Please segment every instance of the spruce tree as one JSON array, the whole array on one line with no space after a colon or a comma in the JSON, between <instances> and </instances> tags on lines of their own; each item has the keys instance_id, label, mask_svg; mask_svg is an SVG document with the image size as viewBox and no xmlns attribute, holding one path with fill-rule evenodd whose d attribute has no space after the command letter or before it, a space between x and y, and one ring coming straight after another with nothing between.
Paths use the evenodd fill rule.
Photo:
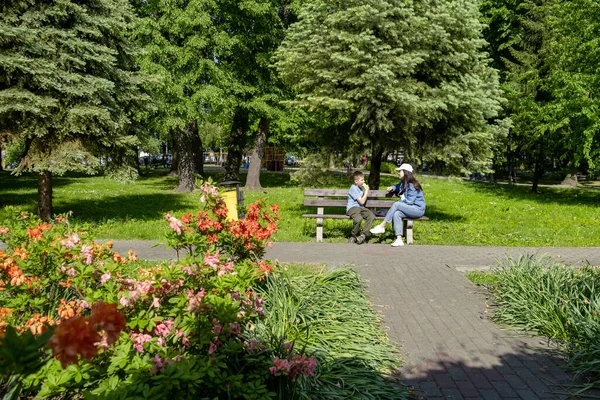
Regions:
<instances>
[{"instance_id":1,"label":"spruce tree","mask_svg":"<svg viewBox=\"0 0 600 400\"><path fill-rule=\"evenodd\" d=\"M137 119L149 100L141 88L142 78L136 73L137 65L135 57L137 51L128 38L134 16L125 0L36 1L8 0L3 2L0 9L0 135L10 142L24 142L26 150L16 172L33 171L39 174L38 187L38 214L44 220L50 220L52 213L52 175L73 171L94 172L99 166L99 156L110 158L114 167L135 157ZM128 173L135 171L130 167Z\"/></svg>"},{"instance_id":2,"label":"spruce tree","mask_svg":"<svg viewBox=\"0 0 600 400\"><path fill-rule=\"evenodd\" d=\"M277 69L297 92L296 104L311 109L317 109L340 121L348 121L350 125L346 141L364 147L370 144L372 151L369 185L378 188L381 158L386 151L402 147L410 157L407 161L436 160L465 172L481 168L489 162L496 129L487 122L496 116L500 106L500 94L496 75L482 51L481 27L476 1L453 1L349 0L345 1L317 0L309 3L301 10L299 22L292 26L278 53Z\"/></svg>"}]
</instances>

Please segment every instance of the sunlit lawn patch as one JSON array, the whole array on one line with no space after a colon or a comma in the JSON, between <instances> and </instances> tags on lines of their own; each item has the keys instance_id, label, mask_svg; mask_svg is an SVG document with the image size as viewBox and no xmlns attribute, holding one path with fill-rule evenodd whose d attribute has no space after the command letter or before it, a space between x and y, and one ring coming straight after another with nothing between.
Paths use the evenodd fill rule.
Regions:
<instances>
[{"instance_id":1,"label":"sunlit lawn patch","mask_svg":"<svg viewBox=\"0 0 600 400\"><path fill-rule=\"evenodd\" d=\"M531 193L530 187L419 176L425 191L429 221L415 223L415 244L524 246L600 246L600 190L593 190L540 188L541 194ZM104 177L59 177L55 179L55 211L59 213L73 210L75 222L87 222L96 227L95 234L100 238L123 239L160 239L165 232L161 219L166 212L193 212L198 209L198 196L194 194L179 194L172 191L176 184L176 178L167 175L166 171L156 170L131 183L125 184L116 182ZM316 231L314 219L301 218L301 214L315 211L303 205L303 189L290 181L288 173L273 173L263 172L260 177L264 190L245 192L246 204L263 197L268 203L277 203L281 209L280 229L274 236L274 241L313 241ZM36 180L30 175L15 177L3 171L0 175L0 220L3 216L2 208L7 205L17 205L29 211L36 210ZM325 220L324 229L325 241L344 242L350 234L351 224L349 220ZM343 174L333 175L329 187L346 188L351 184ZM396 182L396 177L385 175L382 179L381 188ZM223 174L213 174L217 183ZM241 173L240 179L244 185L246 175ZM392 237L385 236L377 240L384 241Z\"/></svg>"}]
</instances>

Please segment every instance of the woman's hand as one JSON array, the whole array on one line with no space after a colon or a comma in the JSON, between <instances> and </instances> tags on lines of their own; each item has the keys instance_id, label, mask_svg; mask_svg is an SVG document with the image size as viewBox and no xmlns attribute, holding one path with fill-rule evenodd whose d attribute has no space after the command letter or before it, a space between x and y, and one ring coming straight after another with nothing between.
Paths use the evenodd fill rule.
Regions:
<instances>
[{"instance_id":1,"label":"woman's hand","mask_svg":"<svg viewBox=\"0 0 600 400\"><path fill-rule=\"evenodd\" d=\"M393 186L389 186L391 187L387 187L386 190L388 192L392 191L393 190Z\"/></svg>"}]
</instances>

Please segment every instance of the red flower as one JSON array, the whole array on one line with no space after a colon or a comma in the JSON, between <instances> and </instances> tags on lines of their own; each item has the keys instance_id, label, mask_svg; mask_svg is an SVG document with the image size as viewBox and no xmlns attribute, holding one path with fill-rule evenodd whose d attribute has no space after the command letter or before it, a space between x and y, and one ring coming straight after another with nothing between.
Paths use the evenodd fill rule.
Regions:
<instances>
[{"instance_id":1,"label":"red flower","mask_svg":"<svg viewBox=\"0 0 600 400\"><path fill-rule=\"evenodd\" d=\"M218 238L216 234L211 234L207 235L208 242L211 244L216 243L218 242Z\"/></svg>"},{"instance_id":2,"label":"red flower","mask_svg":"<svg viewBox=\"0 0 600 400\"><path fill-rule=\"evenodd\" d=\"M183 214L181 218L182 222L186 225L189 225L191 221L192 223L193 218L193 215L191 214Z\"/></svg>"},{"instance_id":3,"label":"red flower","mask_svg":"<svg viewBox=\"0 0 600 400\"><path fill-rule=\"evenodd\" d=\"M89 318L90 324L99 330L104 330L107 336L107 342L109 346L115 343L119 336L121 331L125 328L126 322L123 314L117 311L117 304L107 304L101 301L92 306L91 314Z\"/></svg>"},{"instance_id":4,"label":"red flower","mask_svg":"<svg viewBox=\"0 0 600 400\"><path fill-rule=\"evenodd\" d=\"M88 323L87 319L81 316L76 316L61 323L54 332L48 343L51 348L55 357L60 360L63 368L65 368L72 363L77 363L79 354L83 359L90 360L98 353L97 343L101 341L101 337L92 326Z\"/></svg>"}]
</instances>

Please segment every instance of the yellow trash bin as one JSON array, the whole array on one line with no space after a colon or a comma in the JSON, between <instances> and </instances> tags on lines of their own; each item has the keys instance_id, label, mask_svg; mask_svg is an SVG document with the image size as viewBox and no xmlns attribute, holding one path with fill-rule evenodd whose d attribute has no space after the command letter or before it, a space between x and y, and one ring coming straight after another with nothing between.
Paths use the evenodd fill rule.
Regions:
<instances>
[{"instance_id":1,"label":"yellow trash bin","mask_svg":"<svg viewBox=\"0 0 600 400\"><path fill-rule=\"evenodd\" d=\"M226 206L228 210L227 217L230 220L238 220L237 201L237 190L230 190L222 192L222 198L224 199Z\"/></svg>"}]
</instances>

